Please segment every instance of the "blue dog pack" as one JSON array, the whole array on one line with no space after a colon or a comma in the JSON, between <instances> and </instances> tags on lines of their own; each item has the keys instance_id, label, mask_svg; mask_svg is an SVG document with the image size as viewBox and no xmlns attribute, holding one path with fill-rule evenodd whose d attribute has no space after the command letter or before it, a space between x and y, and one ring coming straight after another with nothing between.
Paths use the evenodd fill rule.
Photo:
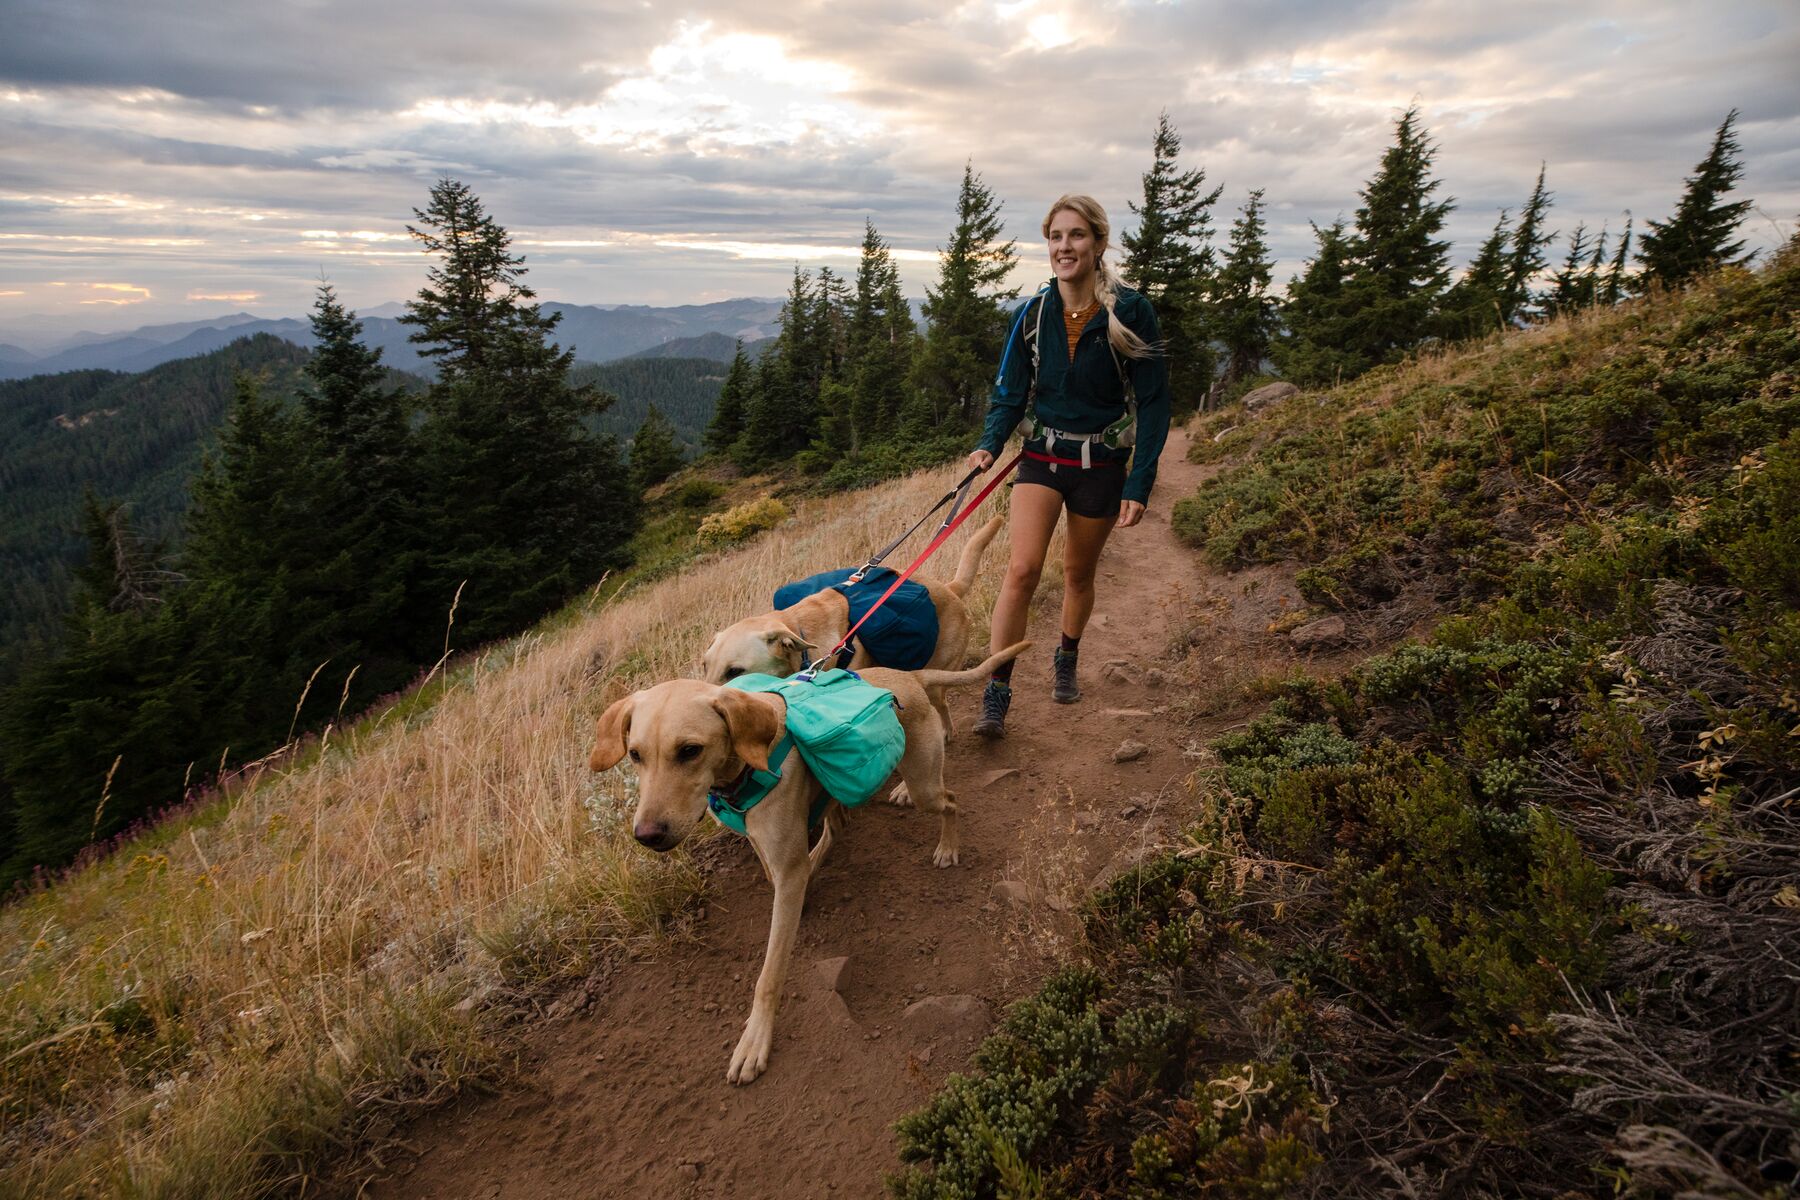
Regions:
<instances>
[{"instance_id":1,"label":"blue dog pack","mask_svg":"<svg viewBox=\"0 0 1800 1200\"><path fill-rule=\"evenodd\" d=\"M877 665L902 670L918 670L926 668L936 647L939 632L938 617L926 586L908 579L856 633ZM850 582L854 569L840 569L819 573L776 589L772 607L783 610L827 588L843 592L849 603L848 625L853 628L886 592L897 572L883 566L870 571L862 581Z\"/></svg>"}]
</instances>

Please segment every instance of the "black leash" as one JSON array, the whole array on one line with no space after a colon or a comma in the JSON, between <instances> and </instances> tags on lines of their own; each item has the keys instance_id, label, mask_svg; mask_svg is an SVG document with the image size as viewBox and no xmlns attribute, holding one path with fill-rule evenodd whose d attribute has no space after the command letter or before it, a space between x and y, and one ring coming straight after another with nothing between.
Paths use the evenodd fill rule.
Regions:
<instances>
[{"instance_id":1,"label":"black leash","mask_svg":"<svg viewBox=\"0 0 1800 1200\"><path fill-rule=\"evenodd\" d=\"M954 522L965 500L968 490L976 478L983 473L983 467L972 470L956 485L942 497L908 529L880 550L850 576L847 582L861 582L868 572L879 565L937 512L947 504L952 505L940 526L940 533Z\"/></svg>"}]
</instances>

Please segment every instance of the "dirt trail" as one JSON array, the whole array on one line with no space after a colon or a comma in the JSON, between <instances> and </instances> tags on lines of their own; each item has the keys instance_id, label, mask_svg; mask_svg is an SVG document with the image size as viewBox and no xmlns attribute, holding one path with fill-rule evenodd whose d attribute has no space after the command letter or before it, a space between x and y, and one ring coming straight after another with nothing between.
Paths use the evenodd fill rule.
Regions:
<instances>
[{"instance_id":1,"label":"dirt trail","mask_svg":"<svg viewBox=\"0 0 1800 1200\"><path fill-rule=\"evenodd\" d=\"M854 813L809 892L768 1072L746 1089L726 1084L725 1071L748 1008L767 933L771 894L746 841L714 838L706 910L695 942L614 969L590 1008L530 1032L520 1076L499 1095L465 1102L422 1120L406 1136L420 1150L367 1190L374 1197L876 1197L884 1174L899 1167L891 1125L966 1060L1003 1006L1033 986L1074 921L1052 897L1074 895L1169 831L1192 763L1181 752L1197 731L1150 711L1177 698L1179 680L1154 677L1212 581L1195 553L1176 544L1168 512L1209 470L1186 462L1186 434L1172 430L1153 506L1140 528L1114 533L1102 561L1095 618L1083 640L1081 704L1051 704L1049 658L1057 636L1056 587L1048 578L1029 632L1037 644L1017 668L1011 737L993 745L970 736L980 689L956 692L948 771L963 811L963 863L943 872L930 866L936 819L876 802ZM1127 738L1149 747L1136 761L1114 763L1113 752Z\"/></svg>"}]
</instances>

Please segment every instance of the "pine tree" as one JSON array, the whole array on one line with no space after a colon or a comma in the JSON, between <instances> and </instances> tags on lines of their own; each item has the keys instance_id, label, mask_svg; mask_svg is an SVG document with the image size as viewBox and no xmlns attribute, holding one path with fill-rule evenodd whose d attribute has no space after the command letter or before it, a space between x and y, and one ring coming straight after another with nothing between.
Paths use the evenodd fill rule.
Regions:
<instances>
[{"instance_id":1,"label":"pine tree","mask_svg":"<svg viewBox=\"0 0 1800 1200\"><path fill-rule=\"evenodd\" d=\"M426 210L413 209L420 224L406 227L424 251L440 258L428 271L428 283L399 320L418 327L408 340L420 346L420 355L436 360L440 380L448 385L464 373L494 370L554 368L558 359L564 372L573 356L561 357L548 339L559 317L542 315L537 305L526 303L536 295L519 281L526 273L523 257L510 253L510 234L491 218L468 185L446 177L433 186Z\"/></svg>"},{"instance_id":2,"label":"pine tree","mask_svg":"<svg viewBox=\"0 0 1800 1200\"><path fill-rule=\"evenodd\" d=\"M1588 239L1584 223L1578 223L1570 238L1564 260L1553 278L1550 291L1545 303L1548 315L1560 315L1593 304L1594 263L1603 255L1603 249L1596 253L1596 248L1604 239L1604 228L1597 243Z\"/></svg>"},{"instance_id":3,"label":"pine tree","mask_svg":"<svg viewBox=\"0 0 1800 1200\"><path fill-rule=\"evenodd\" d=\"M682 448L673 427L653 403L632 441L630 451L630 467L633 486L642 491L661 483L681 467L683 460Z\"/></svg>"},{"instance_id":4,"label":"pine tree","mask_svg":"<svg viewBox=\"0 0 1800 1200\"><path fill-rule=\"evenodd\" d=\"M402 390L386 386L380 351L361 342L362 323L341 305L329 285L320 286L311 323L316 345L305 371L310 386L301 390L299 415L318 506L308 519L318 535L312 553L316 589L330 592L349 629L360 632L352 651L360 662L355 693L360 700L401 685L414 662L431 651L435 629L410 629L403 609L425 550L418 538L420 479L409 404Z\"/></svg>"},{"instance_id":5,"label":"pine tree","mask_svg":"<svg viewBox=\"0 0 1800 1200\"><path fill-rule=\"evenodd\" d=\"M938 287L928 290L924 311L928 326L925 344L915 363L914 390L907 403L906 422L908 436L923 436L947 426L963 431L974 426L981 417L1007 330L1004 302L1015 297L1018 291L1001 287L1017 259L1016 243L1002 240L1001 205L970 164L966 164L957 202L957 223L947 247L941 251Z\"/></svg>"},{"instance_id":6,"label":"pine tree","mask_svg":"<svg viewBox=\"0 0 1800 1200\"><path fill-rule=\"evenodd\" d=\"M1631 284L1625 268L1630 254L1632 242L1632 219L1628 213L1626 226L1599 292L1599 302L1608 306L1616 305L1626 296Z\"/></svg>"},{"instance_id":7,"label":"pine tree","mask_svg":"<svg viewBox=\"0 0 1800 1200\"><path fill-rule=\"evenodd\" d=\"M1269 292L1272 270L1262 212L1262 189L1253 190L1231 230L1229 246L1214 286L1210 325L1214 336L1225 347L1226 367L1217 389L1226 390L1239 380L1260 370L1271 345L1276 324L1276 302Z\"/></svg>"},{"instance_id":8,"label":"pine tree","mask_svg":"<svg viewBox=\"0 0 1800 1200\"><path fill-rule=\"evenodd\" d=\"M637 518L637 498L614 437L590 433L584 422L607 409L613 399L594 388L570 386L572 355L549 340L559 317L543 315L522 283L523 259L509 253L507 232L489 218L466 186L446 179L436 186L415 237L439 259L430 272L430 284L409 307L408 320L421 328L413 337L438 357L440 371L421 429L429 553L418 602L441 622L457 603L456 632L464 645L514 631L624 562Z\"/></svg>"},{"instance_id":9,"label":"pine tree","mask_svg":"<svg viewBox=\"0 0 1800 1200\"><path fill-rule=\"evenodd\" d=\"M1510 213L1502 210L1494 228L1461 278L1445 293L1440 309L1439 323L1442 335L1452 339L1477 337L1506 327L1505 298L1514 257L1513 233L1509 227Z\"/></svg>"},{"instance_id":10,"label":"pine tree","mask_svg":"<svg viewBox=\"0 0 1800 1200\"><path fill-rule=\"evenodd\" d=\"M1216 266L1211 240L1211 211L1223 188L1204 191L1205 169L1181 170L1177 164L1181 141L1165 110L1160 116L1153 142L1153 168L1142 176L1143 201L1129 205L1138 222L1136 230L1123 234L1123 274L1153 303L1166 344L1172 393L1177 407L1197 405L1209 389L1215 365L1211 342L1217 332L1206 329L1206 300L1213 288Z\"/></svg>"},{"instance_id":11,"label":"pine tree","mask_svg":"<svg viewBox=\"0 0 1800 1200\"><path fill-rule=\"evenodd\" d=\"M1333 383L1344 377L1350 363L1344 350L1352 316L1348 308L1352 244L1342 217L1326 228L1312 226L1320 246L1302 274L1292 279L1282 311L1286 332L1276 339L1272 352L1276 365L1286 379L1306 387Z\"/></svg>"},{"instance_id":12,"label":"pine tree","mask_svg":"<svg viewBox=\"0 0 1800 1200\"><path fill-rule=\"evenodd\" d=\"M1740 147L1731 129L1739 114L1734 107L1718 128L1707 157L1697 164L1674 214L1666 222L1650 221L1637 257L1643 268L1639 284L1676 288L1711 270L1747 261L1742 239L1733 239L1752 200L1725 202L1723 197L1733 189L1743 175Z\"/></svg>"},{"instance_id":13,"label":"pine tree","mask_svg":"<svg viewBox=\"0 0 1800 1200\"><path fill-rule=\"evenodd\" d=\"M1356 216L1352 276L1347 289L1348 329L1342 350L1345 375L1354 375L1372 366L1400 360L1429 333L1448 279L1448 243L1437 238L1453 202L1431 199L1441 182L1429 176L1437 150L1419 121L1418 109L1412 106L1397 121L1395 142L1384 154L1376 176L1365 186Z\"/></svg>"},{"instance_id":14,"label":"pine tree","mask_svg":"<svg viewBox=\"0 0 1800 1200\"><path fill-rule=\"evenodd\" d=\"M821 339L816 330L819 308L811 275L796 265L789 294L778 317L779 330L774 344L765 351L758 366L756 384L746 408L744 432L732 451L740 466L750 470L766 470L784 462L808 445L815 431L819 385L826 365L820 360Z\"/></svg>"},{"instance_id":15,"label":"pine tree","mask_svg":"<svg viewBox=\"0 0 1800 1200\"><path fill-rule=\"evenodd\" d=\"M884 441L895 433L918 338L909 304L901 293L898 269L890 250L870 221L866 225L847 336L852 399L850 449L855 450Z\"/></svg>"},{"instance_id":16,"label":"pine tree","mask_svg":"<svg viewBox=\"0 0 1800 1200\"><path fill-rule=\"evenodd\" d=\"M1545 228L1545 218L1554 197L1545 188L1545 166L1541 163L1534 189L1521 214L1517 229L1512 238L1512 248L1500 300L1502 323L1509 326L1518 318L1536 315L1537 302L1532 293L1532 283L1548 264L1543 252L1556 235Z\"/></svg>"},{"instance_id":17,"label":"pine tree","mask_svg":"<svg viewBox=\"0 0 1800 1200\"><path fill-rule=\"evenodd\" d=\"M704 448L710 453L728 453L743 433L746 413L753 381L750 364L745 352L743 343L740 338L736 343L733 357L712 418L704 435Z\"/></svg>"}]
</instances>

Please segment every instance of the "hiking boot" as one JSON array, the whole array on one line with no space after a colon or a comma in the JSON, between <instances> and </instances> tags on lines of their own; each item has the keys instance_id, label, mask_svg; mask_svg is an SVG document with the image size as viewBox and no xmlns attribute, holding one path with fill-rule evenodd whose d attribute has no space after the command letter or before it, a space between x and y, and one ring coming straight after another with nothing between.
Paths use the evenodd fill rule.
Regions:
<instances>
[{"instance_id":1,"label":"hiking boot","mask_svg":"<svg viewBox=\"0 0 1800 1200\"><path fill-rule=\"evenodd\" d=\"M1057 703L1070 704L1080 701L1081 693L1077 681L1077 663L1078 657L1076 653L1059 649L1055 653L1053 664L1054 670L1053 698Z\"/></svg>"},{"instance_id":2,"label":"hiking boot","mask_svg":"<svg viewBox=\"0 0 1800 1200\"><path fill-rule=\"evenodd\" d=\"M1009 685L990 680L982 696L982 714L972 728L975 733L988 739L997 739L1006 737L1004 721L1011 703L1012 691Z\"/></svg>"}]
</instances>

